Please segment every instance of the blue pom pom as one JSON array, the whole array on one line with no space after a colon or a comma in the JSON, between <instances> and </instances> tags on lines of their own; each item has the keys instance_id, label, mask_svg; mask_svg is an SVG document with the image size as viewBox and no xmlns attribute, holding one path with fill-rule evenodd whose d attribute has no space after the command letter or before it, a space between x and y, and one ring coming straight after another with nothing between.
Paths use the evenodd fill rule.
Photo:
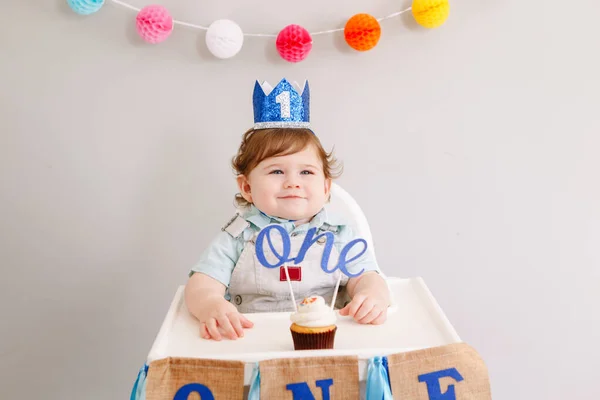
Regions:
<instances>
[{"instance_id":1,"label":"blue pom pom","mask_svg":"<svg viewBox=\"0 0 600 400\"><path fill-rule=\"evenodd\" d=\"M67 0L68 4L72 10L81 15L88 15L96 12L104 5L104 0Z\"/></svg>"}]
</instances>

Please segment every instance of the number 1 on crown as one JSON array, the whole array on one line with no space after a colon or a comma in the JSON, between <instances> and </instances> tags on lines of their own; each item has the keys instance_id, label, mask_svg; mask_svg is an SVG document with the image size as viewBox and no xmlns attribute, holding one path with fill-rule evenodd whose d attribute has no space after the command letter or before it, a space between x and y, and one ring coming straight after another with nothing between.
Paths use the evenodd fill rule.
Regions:
<instances>
[{"instance_id":1,"label":"number 1 on crown","mask_svg":"<svg viewBox=\"0 0 600 400\"><path fill-rule=\"evenodd\" d=\"M283 91L278 95L277 95L275 99L278 104L280 104L280 109L281 117L284 118L289 118L291 117L290 106L290 93L287 91Z\"/></svg>"}]
</instances>

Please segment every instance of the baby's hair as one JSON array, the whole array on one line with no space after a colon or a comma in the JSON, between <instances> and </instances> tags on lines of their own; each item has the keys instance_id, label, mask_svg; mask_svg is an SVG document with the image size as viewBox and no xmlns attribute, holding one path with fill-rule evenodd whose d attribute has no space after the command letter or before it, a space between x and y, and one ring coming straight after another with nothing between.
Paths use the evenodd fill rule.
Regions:
<instances>
[{"instance_id":1,"label":"baby's hair","mask_svg":"<svg viewBox=\"0 0 600 400\"><path fill-rule=\"evenodd\" d=\"M341 175L342 169L333 155L333 151L328 153L323 148L317 136L310 129L290 128L270 128L257 130L251 129L244 133L241 144L236 155L232 160L232 166L237 176L242 175L247 177L258 164L267 158L292 154L299 152L310 146L314 147L323 165L324 178L335 179ZM235 197L237 207L245 207L250 204L238 193Z\"/></svg>"}]
</instances>

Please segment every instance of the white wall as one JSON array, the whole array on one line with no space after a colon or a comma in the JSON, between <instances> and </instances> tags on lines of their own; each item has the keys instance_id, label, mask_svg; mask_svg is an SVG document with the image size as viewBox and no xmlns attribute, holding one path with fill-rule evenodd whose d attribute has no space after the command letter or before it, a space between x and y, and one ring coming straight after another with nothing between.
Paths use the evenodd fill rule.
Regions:
<instances>
[{"instance_id":1,"label":"white wall","mask_svg":"<svg viewBox=\"0 0 600 400\"><path fill-rule=\"evenodd\" d=\"M376 50L366 53L351 52L340 35L317 36L312 54L301 64L289 64L279 59L270 39L248 38L240 55L226 62L213 59L204 48L202 32L178 28L166 43L153 47L140 42L133 28L134 13L108 2L99 13L84 19L70 12L63 0L3 2L0 29L0 266L0 398L89 399L126 399L176 288L211 237L230 216L235 185L228 163L252 118L251 93L254 79L311 79L313 122L323 142L345 162L345 173L339 183L356 197L370 219L380 262L388 275L423 277L463 339L479 350L490 368L494 399L596 399L600 394L598 384L600 273L599 105L600 81L600 2L590 0L567 2L453 0L450 20L441 30L420 30L408 15L383 22L383 36ZM409 5L409 1L329 1L279 2L163 0L175 17L205 25L218 18L234 18L246 32L274 32L289 23L301 23L312 31L341 27L348 17L360 11L382 16ZM140 7L147 2L129 0Z\"/></svg>"}]
</instances>

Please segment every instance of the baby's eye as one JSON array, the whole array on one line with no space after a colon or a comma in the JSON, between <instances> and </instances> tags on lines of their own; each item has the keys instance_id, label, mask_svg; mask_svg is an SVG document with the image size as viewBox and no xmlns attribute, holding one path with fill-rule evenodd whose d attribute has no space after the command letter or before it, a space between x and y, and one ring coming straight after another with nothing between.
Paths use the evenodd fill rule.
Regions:
<instances>
[{"instance_id":1,"label":"baby's eye","mask_svg":"<svg viewBox=\"0 0 600 400\"><path fill-rule=\"evenodd\" d=\"M278 169L276 170L274 170L269 173L271 174L283 174L283 171Z\"/></svg>"},{"instance_id":2,"label":"baby's eye","mask_svg":"<svg viewBox=\"0 0 600 400\"><path fill-rule=\"evenodd\" d=\"M304 175L309 175L313 174L313 172L309 170L305 170L301 171L301 174Z\"/></svg>"}]
</instances>

